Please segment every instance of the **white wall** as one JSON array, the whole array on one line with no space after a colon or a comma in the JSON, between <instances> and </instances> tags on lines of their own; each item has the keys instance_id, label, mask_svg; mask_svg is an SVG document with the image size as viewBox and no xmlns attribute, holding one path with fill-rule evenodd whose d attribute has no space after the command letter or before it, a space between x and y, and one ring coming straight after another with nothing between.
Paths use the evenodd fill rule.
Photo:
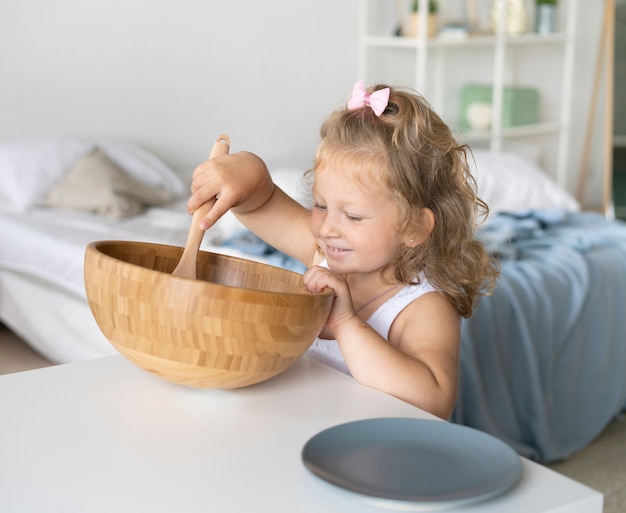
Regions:
<instances>
[{"instance_id":1,"label":"white wall","mask_svg":"<svg viewBox=\"0 0 626 513\"><path fill-rule=\"evenodd\" d=\"M601 35L605 0L578 0L579 7L578 18L578 37L576 43L576 57L571 119L572 127L572 140L570 152L570 167L572 172L569 187L573 192L576 188L589 117L591 112L591 97ZM586 163L588 171L584 204L593 208L601 207L603 202L603 185L605 161L604 154L605 69L601 68L602 77L594 116L591 118L595 121L591 134L592 143L590 157ZM602 57L606 65L606 55Z\"/></svg>"},{"instance_id":2,"label":"white wall","mask_svg":"<svg viewBox=\"0 0 626 513\"><path fill-rule=\"evenodd\" d=\"M0 136L100 134L124 136L148 148L183 173L190 173L194 166L208 155L213 139L222 131L231 136L233 149L249 149L263 156L270 166L290 165L309 166L315 148L320 123L330 111L342 103L357 78L357 0L319 0L304 2L285 0L0 0ZM580 4L573 114L574 133L570 158L573 175L569 185L575 187L587 115L604 1L584 1ZM600 152L596 149L591 164L591 196L599 194L602 165ZM595 136L595 148L601 147L602 140Z\"/></svg>"},{"instance_id":3,"label":"white wall","mask_svg":"<svg viewBox=\"0 0 626 513\"><path fill-rule=\"evenodd\" d=\"M621 146L626 146L626 0L616 0L615 39L615 85L614 89L615 97L614 122L614 136Z\"/></svg>"},{"instance_id":4,"label":"white wall","mask_svg":"<svg viewBox=\"0 0 626 513\"><path fill-rule=\"evenodd\" d=\"M0 7L0 137L30 135L69 134L107 134L128 137L155 152L177 168L190 170L208 155L214 138L223 132L231 136L233 149L251 149L278 165L296 163L308 165L316 145L320 121L347 96L356 78L356 17L352 15L358 0L296 2L291 0L21 0L14 2L2 0Z\"/></svg>"}]
</instances>

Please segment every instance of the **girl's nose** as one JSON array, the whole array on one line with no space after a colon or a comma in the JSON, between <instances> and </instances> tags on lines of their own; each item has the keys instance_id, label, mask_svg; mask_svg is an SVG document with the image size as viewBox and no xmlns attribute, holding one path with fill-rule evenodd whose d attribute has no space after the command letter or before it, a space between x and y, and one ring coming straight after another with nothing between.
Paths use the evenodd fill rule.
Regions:
<instances>
[{"instance_id":1,"label":"girl's nose","mask_svg":"<svg viewBox=\"0 0 626 513\"><path fill-rule=\"evenodd\" d=\"M332 215L327 214L323 218L320 224L319 228L320 236L325 237L329 237L338 236L339 232L338 225Z\"/></svg>"}]
</instances>

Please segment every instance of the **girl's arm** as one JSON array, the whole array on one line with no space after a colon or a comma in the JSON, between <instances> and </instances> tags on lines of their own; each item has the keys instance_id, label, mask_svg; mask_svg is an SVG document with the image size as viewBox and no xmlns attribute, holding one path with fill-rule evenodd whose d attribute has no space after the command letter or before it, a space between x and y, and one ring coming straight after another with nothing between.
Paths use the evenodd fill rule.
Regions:
<instances>
[{"instance_id":1,"label":"girl's arm","mask_svg":"<svg viewBox=\"0 0 626 513\"><path fill-rule=\"evenodd\" d=\"M317 243L310 230L310 211L282 191L279 187L275 186L271 198L261 206L251 211L241 212L237 208L231 209L240 221L250 230L270 245L286 254L295 258L307 266L311 265L315 253L318 248Z\"/></svg>"},{"instance_id":2,"label":"girl's arm","mask_svg":"<svg viewBox=\"0 0 626 513\"><path fill-rule=\"evenodd\" d=\"M400 313L392 325L388 342L364 321L345 323L336 330L337 339L347 364L357 381L395 396L444 419L448 418L456 404L458 381L460 323L459 316L447 299L437 292L431 292L415 300Z\"/></svg>"},{"instance_id":3,"label":"girl's arm","mask_svg":"<svg viewBox=\"0 0 626 513\"><path fill-rule=\"evenodd\" d=\"M360 383L390 394L442 418L447 419L453 410L457 396L460 329L460 320L456 311L446 298L437 292L428 293L412 302L398 315L391 327L388 342L354 312L347 283L339 276L315 266L305 274L305 284L313 293L329 286L335 291L335 299L326 326L337 340L347 365L354 378Z\"/></svg>"},{"instance_id":4,"label":"girl's arm","mask_svg":"<svg viewBox=\"0 0 626 513\"><path fill-rule=\"evenodd\" d=\"M193 174L192 187L192 195L187 204L190 213L209 200L217 198L200 227L206 230L230 209L245 226L262 239L277 249L297 259L306 265L310 265L318 245L311 233L309 226L310 212L275 186L264 162L257 156L248 152L239 152L208 160L196 168Z\"/></svg>"}]
</instances>

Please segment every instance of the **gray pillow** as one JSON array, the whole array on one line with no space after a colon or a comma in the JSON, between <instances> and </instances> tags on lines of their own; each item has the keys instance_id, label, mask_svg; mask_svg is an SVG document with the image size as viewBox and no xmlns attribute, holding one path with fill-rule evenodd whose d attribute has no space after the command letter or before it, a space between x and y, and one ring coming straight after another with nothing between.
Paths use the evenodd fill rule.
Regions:
<instances>
[{"instance_id":1,"label":"gray pillow","mask_svg":"<svg viewBox=\"0 0 626 513\"><path fill-rule=\"evenodd\" d=\"M100 148L96 147L77 162L74 166L43 198L39 204L43 206L71 209L96 213L109 218L120 219L138 214L147 206L163 205L170 202L173 198L170 192L160 187L149 185L139 181L132 177L123 169L109 158Z\"/></svg>"}]
</instances>

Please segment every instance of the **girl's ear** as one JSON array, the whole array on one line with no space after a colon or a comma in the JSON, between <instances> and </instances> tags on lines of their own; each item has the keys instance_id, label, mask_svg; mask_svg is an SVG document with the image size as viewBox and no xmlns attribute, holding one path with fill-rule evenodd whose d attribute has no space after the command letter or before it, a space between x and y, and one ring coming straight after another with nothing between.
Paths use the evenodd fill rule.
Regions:
<instances>
[{"instance_id":1,"label":"girl's ear","mask_svg":"<svg viewBox=\"0 0 626 513\"><path fill-rule=\"evenodd\" d=\"M428 238L435 226L435 216L431 209L425 207L420 209L416 222L412 224L404 238L404 242L406 246L413 248L424 242Z\"/></svg>"}]
</instances>

